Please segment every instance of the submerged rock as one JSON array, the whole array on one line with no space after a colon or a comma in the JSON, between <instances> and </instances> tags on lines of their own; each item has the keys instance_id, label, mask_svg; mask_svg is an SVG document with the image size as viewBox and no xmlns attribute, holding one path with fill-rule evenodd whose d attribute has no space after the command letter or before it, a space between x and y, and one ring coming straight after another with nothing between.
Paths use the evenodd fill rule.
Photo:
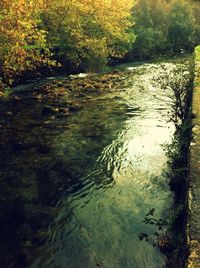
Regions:
<instances>
[{"instance_id":1,"label":"submerged rock","mask_svg":"<svg viewBox=\"0 0 200 268\"><path fill-rule=\"evenodd\" d=\"M10 116L14 115L13 114L11 111L7 111L6 114Z\"/></svg>"},{"instance_id":2,"label":"submerged rock","mask_svg":"<svg viewBox=\"0 0 200 268\"><path fill-rule=\"evenodd\" d=\"M50 115L53 115L57 113L58 113L58 109L48 105L45 105L42 110L42 115L48 115L46 116Z\"/></svg>"},{"instance_id":3,"label":"submerged rock","mask_svg":"<svg viewBox=\"0 0 200 268\"><path fill-rule=\"evenodd\" d=\"M51 148L47 146L43 145L41 146L39 146L37 152L41 154L48 154L51 150Z\"/></svg>"},{"instance_id":4,"label":"submerged rock","mask_svg":"<svg viewBox=\"0 0 200 268\"><path fill-rule=\"evenodd\" d=\"M60 112L63 114L68 115L69 113L69 108L64 107L60 107L59 109L59 113Z\"/></svg>"}]
</instances>

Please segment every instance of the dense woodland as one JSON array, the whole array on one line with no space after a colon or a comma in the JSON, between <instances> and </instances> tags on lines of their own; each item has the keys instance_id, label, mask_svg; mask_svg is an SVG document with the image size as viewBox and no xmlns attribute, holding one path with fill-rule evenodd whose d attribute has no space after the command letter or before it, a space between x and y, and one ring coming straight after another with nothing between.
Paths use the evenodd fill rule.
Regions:
<instances>
[{"instance_id":1,"label":"dense woodland","mask_svg":"<svg viewBox=\"0 0 200 268\"><path fill-rule=\"evenodd\" d=\"M200 43L200 1L178 0L86 0L0 0L0 76L3 81L9 84L23 80L29 75L35 75L57 69L63 69L68 72L83 71L97 71L101 70L108 64L114 62L121 57L130 60L151 58L159 55L166 54L178 53L192 50L196 44Z\"/></svg>"}]
</instances>

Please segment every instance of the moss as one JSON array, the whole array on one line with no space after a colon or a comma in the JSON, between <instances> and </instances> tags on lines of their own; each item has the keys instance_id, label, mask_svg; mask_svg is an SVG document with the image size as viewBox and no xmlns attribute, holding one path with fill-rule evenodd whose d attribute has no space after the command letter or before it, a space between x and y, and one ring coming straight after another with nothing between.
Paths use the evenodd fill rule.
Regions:
<instances>
[{"instance_id":1,"label":"moss","mask_svg":"<svg viewBox=\"0 0 200 268\"><path fill-rule=\"evenodd\" d=\"M7 99L12 95L13 91L11 88L5 87L1 90L0 88L0 99Z\"/></svg>"},{"instance_id":2,"label":"moss","mask_svg":"<svg viewBox=\"0 0 200 268\"><path fill-rule=\"evenodd\" d=\"M199 202L200 195L199 194L199 176L200 172L199 161L199 155L200 151L199 147L200 141L200 133L199 129L200 123L199 111L200 103L200 97L199 93L200 87L200 45L195 50L195 71L194 86L193 95L192 112L196 115L193 119L194 128L193 129L193 143L190 149L190 162L189 185L189 191L188 210L189 214L188 219L188 239L189 255L188 260L187 267L200 267L200 249L198 241L200 229L199 224L199 213L200 209Z\"/></svg>"}]
</instances>

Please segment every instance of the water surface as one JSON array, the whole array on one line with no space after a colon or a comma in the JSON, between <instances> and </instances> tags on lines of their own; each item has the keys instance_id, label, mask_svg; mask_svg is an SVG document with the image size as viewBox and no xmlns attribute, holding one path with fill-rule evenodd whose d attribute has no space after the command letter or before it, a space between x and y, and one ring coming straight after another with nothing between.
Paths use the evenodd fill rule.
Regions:
<instances>
[{"instance_id":1,"label":"water surface","mask_svg":"<svg viewBox=\"0 0 200 268\"><path fill-rule=\"evenodd\" d=\"M89 98L80 100L86 104L81 110L62 118L41 116L41 104L24 94L20 101L3 103L0 108L2 114L1 121L1 154L0 159L1 171L0 216L1 228L0 232L1 236L1 267L15 267L90 268L94 267L125 268L160 268L165 267L166 258L153 243L139 240L140 233L146 233L153 238L158 226L144 224L143 220L146 214L153 208L155 209L154 218L167 218L170 214L173 198L169 188L166 174L167 164L167 158L164 147L172 141L175 128L170 119L172 111L172 102L170 88L165 89L156 82L158 77L169 79L168 72L176 72L178 67L180 72L187 72L188 62L183 63L178 61L146 64L138 66L123 66L124 70L128 68L132 71L131 80L131 86L109 90L104 93L91 93Z\"/></svg>"}]
</instances>

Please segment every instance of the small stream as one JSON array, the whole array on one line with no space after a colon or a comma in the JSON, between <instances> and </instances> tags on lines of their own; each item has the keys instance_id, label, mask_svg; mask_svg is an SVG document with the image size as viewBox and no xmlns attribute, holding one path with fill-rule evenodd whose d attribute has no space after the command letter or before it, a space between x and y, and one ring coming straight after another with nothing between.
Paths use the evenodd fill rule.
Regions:
<instances>
[{"instance_id":1,"label":"small stream","mask_svg":"<svg viewBox=\"0 0 200 268\"><path fill-rule=\"evenodd\" d=\"M146 63L136 66L129 64L121 67L124 71L128 70L132 72L131 79L132 86L98 93L92 92L82 98L83 108L65 117L50 117L41 115L41 104L23 93L20 101L13 100L1 103L0 108L1 115L0 122L1 151L0 158L0 238L0 267L5 268L47 268L92 268L96 267L119 268L160 268L165 267L166 257L153 242L158 226L144 223L144 217L153 209L155 218L169 219L173 201L173 197L166 174L168 160L165 149L172 141L175 128L174 124L171 120L173 100L170 86L164 89L158 79L169 79L171 73L188 74L190 61L186 59L178 59L170 61L155 63ZM148 242L140 239L140 233L146 234L153 239Z\"/></svg>"}]
</instances>

